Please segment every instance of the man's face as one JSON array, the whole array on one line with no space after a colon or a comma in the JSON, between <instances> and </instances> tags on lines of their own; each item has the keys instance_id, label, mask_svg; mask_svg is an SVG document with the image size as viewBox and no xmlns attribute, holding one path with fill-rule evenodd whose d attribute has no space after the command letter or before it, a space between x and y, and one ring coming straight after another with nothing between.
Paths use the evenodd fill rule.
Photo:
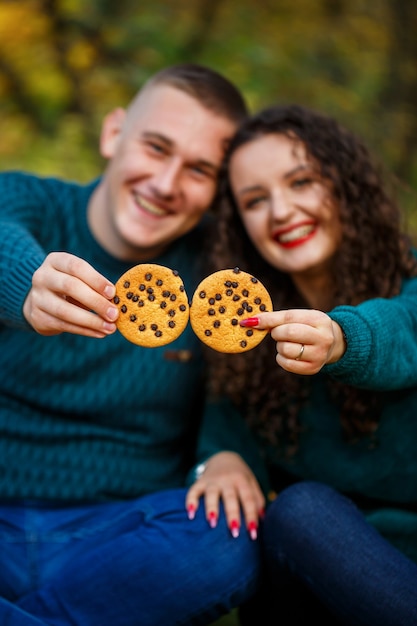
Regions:
<instances>
[{"instance_id":1,"label":"man's face","mask_svg":"<svg viewBox=\"0 0 417 626\"><path fill-rule=\"evenodd\" d=\"M101 144L101 154L110 161L105 174L90 206L89 215L90 225L99 242L116 257L128 260L144 261L158 255L173 241L193 228L211 204L215 195L219 170L227 143L235 131L235 123L205 108L196 100L184 92L167 85L155 85L145 89L127 112L120 109L112 113L104 123Z\"/></svg>"}]
</instances>

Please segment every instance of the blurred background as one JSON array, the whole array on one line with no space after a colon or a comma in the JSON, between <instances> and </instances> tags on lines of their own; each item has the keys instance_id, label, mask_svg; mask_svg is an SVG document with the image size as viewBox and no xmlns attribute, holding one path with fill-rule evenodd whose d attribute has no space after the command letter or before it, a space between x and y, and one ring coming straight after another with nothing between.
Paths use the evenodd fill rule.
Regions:
<instances>
[{"instance_id":1,"label":"blurred background","mask_svg":"<svg viewBox=\"0 0 417 626\"><path fill-rule=\"evenodd\" d=\"M98 139L102 117L115 106L125 106L147 77L167 64L188 61L204 63L224 73L243 90L252 111L274 102L299 102L331 114L363 137L382 163L395 174L404 207L411 225L417 233L417 1L410 0L141 0L0 0L0 170L15 168L86 181L100 173L103 165L98 154Z\"/></svg>"}]
</instances>

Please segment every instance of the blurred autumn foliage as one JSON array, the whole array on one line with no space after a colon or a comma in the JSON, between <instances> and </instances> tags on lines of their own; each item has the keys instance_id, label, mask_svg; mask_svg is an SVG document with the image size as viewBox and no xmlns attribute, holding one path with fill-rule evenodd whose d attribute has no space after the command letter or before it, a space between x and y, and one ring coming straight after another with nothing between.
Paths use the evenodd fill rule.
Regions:
<instances>
[{"instance_id":1,"label":"blurred autumn foliage","mask_svg":"<svg viewBox=\"0 0 417 626\"><path fill-rule=\"evenodd\" d=\"M238 0L31 0L0 0L0 169L18 168L85 181L99 173L103 164L98 154L97 145L102 117L113 107L125 105L148 76L165 65L185 61L201 62L222 71L244 91L252 110L276 101L296 101L332 114L363 137L402 184L402 195L413 221L417 178L417 2L412 0Z\"/></svg>"}]
</instances>

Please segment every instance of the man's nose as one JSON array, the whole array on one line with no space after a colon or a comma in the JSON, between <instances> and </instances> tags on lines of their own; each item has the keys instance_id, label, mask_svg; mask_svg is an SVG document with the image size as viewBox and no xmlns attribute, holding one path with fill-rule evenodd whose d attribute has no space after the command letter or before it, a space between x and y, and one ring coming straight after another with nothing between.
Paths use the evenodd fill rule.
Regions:
<instances>
[{"instance_id":1,"label":"man's nose","mask_svg":"<svg viewBox=\"0 0 417 626\"><path fill-rule=\"evenodd\" d=\"M153 177L152 185L153 185L155 193L162 197L171 197L178 191L181 171L181 163L179 159L173 158L167 160L162 163L160 168Z\"/></svg>"}]
</instances>

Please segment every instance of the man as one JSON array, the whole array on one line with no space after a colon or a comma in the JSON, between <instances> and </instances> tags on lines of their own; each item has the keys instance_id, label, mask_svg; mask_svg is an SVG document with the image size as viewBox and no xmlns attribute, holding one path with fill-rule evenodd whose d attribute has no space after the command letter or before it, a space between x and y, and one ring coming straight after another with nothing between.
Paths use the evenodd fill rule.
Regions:
<instances>
[{"instance_id":1,"label":"man","mask_svg":"<svg viewBox=\"0 0 417 626\"><path fill-rule=\"evenodd\" d=\"M208 68L187 64L164 69L147 82L127 110L117 109L104 118L100 144L101 155L109 162L101 178L85 186L18 173L0 175L0 279L3 295L0 305L0 459L0 618L4 624L76 624L82 626L207 624L248 598L256 588L259 570L257 546L244 532L234 539L226 526L238 514L230 508L211 531L200 506L193 522L186 518L184 485L193 465L209 458L210 472L229 459L241 469L246 467L239 452L254 469L258 459L241 421L228 406L204 401L204 367L198 342L189 325L175 343L157 349L138 348L116 331L117 310L112 302L115 280L134 264L147 261L177 269L190 296L201 277L198 270L205 230L203 217L214 200L224 149L246 111L242 96L228 80ZM247 482L256 495L245 507L246 521L254 517L264 501L251 470L246 469ZM199 430L202 418L209 427Z\"/></svg>"}]
</instances>

